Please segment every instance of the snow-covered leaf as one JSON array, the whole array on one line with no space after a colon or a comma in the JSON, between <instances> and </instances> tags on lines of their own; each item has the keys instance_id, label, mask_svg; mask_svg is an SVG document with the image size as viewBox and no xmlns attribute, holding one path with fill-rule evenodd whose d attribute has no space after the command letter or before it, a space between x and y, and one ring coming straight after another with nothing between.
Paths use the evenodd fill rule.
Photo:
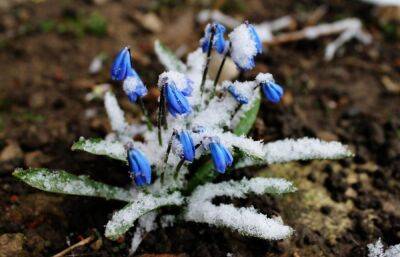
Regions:
<instances>
[{"instance_id":1,"label":"snow-covered leaf","mask_svg":"<svg viewBox=\"0 0 400 257\"><path fill-rule=\"evenodd\" d=\"M185 64L176 57L174 53L158 40L156 40L154 44L154 49L157 56L159 60L164 66L168 71L172 71L185 72L187 68Z\"/></svg>"},{"instance_id":2,"label":"snow-covered leaf","mask_svg":"<svg viewBox=\"0 0 400 257\"><path fill-rule=\"evenodd\" d=\"M276 240L285 238L291 235L293 231L289 226L284 225L280 218L269 218L262 214L253 208L237 208L230 204L223 204L216 206L212 203L212 199L218 196L227 196L233 198L244 198L247 194L252 193L260 195L265 193L278 194L293 192L297 189L291 183L283 179L269 178L253 178L249 180L245 178L240 181L231 181L214 184L209 183L198 187L189 198L189 203L185 215L185 219L189 221L202 222L218 226L227 227L240 233L245 235L257 237L270 240Z\"/></svg>"},{"instance_id":3,"label":"snow-covered leaf","mask_svg":"<svg viewBox=\"0 0 400 257\"><path fill-rule=\"evenodd\" d=\"M75 142L71 148L73 150L79 150L88 152L97 155L104 155L114 159L120 160L126 162L126 155L127 157L126 151L122 143L118 141L112 141L100 139L86 139L81 137L78 142Z\"/></svg>"},{"instance_id":4,"label":"snow-covered leaf","mask_svg":"<svg viewBox=\"0 0 400 257\"><path fill-rule=\"evenodd\" d=\"M300 139L285 139L266 144L264 147L264 151L265 155L263 160L253 159L249 157L246 157L240 161L234 166L237 168L241 168L249 166L270 164L277 163L283 163L292 161L303 160L326 159L340 159L353 156L353 153L348 148L348 147L336 141L328 142L313 138L302 138Z\"/></svg>"},{"instance_id":5,"label":"snow-covered leaf","mask_svg":"<svg viewBox=\"0 0 400 257\"><path fill-rule=\"evenodd\" d=\"M129 201L133 198L128 191L121 188L108 185L92 180L86 176L77 176L61 170L53 171L43 168L32 168L26 170L20 169L16 169L13 174L17 178L35 188L50 192L77 195L100 197L124 201Z\"/></svg>"},{"instance_id":6,"label":"snow-covered leaf","mask_svg":"<svg viewBox=\"0 0 400 257\"><path fill-rule=\"evenodd\" d=\"M122 235L132 227L137 219L143 215L149 212L164 206L174 205L178 205L182 204L183 200L182 196L179 192L175 192L168 195L158 196L154 196L149 194L139 193L135 199L131 203L127 204L124 208L116 212L106 226L105 236L110 239L115 240Z\"/></svg>"},{"instance_id":7,"label":"snow-covered leaf","mask_svg":"<svg viewBox=\"0 0 400 257\"><path fill-rule=\"evenodd\" d=\"M235 135L246 135L250 130L252 128L257 117L258 112L260 107L260 102L261 102L260 98L257 98L253 103L253 105L250 109L246 111L240 119L240 120L233 130Z\"/></svg>"}]
</instances>

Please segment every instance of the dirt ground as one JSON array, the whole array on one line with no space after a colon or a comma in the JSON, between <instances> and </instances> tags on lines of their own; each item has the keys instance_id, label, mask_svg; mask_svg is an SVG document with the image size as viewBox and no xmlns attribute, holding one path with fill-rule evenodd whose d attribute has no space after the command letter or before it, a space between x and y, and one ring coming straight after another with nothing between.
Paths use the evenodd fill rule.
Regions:
<instances>
[{"instance_id":1,"label":"dirt ground","mask_svg":"<svg viewBox=\"0 0 400 257\"><path fill-rule=\"evenodd\" d=\"M101 100L86 101L85 96L98 84L110 82L108 71L112 56L124 45L130 45L135 56L135 67L147 84L154 88L159 73L163 71L153 52L153 42L157 37L172 49L185 45L181 50L186 53L197 46L203 27L195 19L197 12L204 8L218 8L228 14L257 23L291 14L298 20L292 30L308 24L318 8L324 6L327 10L316 22L329 22L348 17L359 17L374 40L367 47L354 40L345 45L331 63L323 60L324 47L335 38L326 37L313 41L303 41L269 47L267 52L258 58L255 70L243 75L250 80L258 72L271 72L287 91L282 103L274 105L264 101L251 136L268 141L290 137L317 137L327 140L337 140L350 145L356 154L354 159L335 161L320 161L275 165L258 170L242 170L234 174L234 178L260 175L289 178L299 187L299 193L283 197L252 197L246 200L234 200L235 204L254 206L266 214L278 214L297 231L287 240L272 242L243 237L230 231L201 224L185 223L149 233L137 251L137 256L289 256L298 257L321 256L367 256L366 245L380 238L389 246L400 242L400 9L393 8L379 9L358 1L293 1L287 0L183 1L109 1L105 0L53 1L3 0L0 8L0 256L52 256L85 237L95 235L96 241L74 251L70 256L126 256L132 232L116 243L103 237L104 226L114 210L123 207L121 203L99 199L43 193L23 184L10 175L15 167L45 167L70 171L76 174L86 174L105 183L122 186L131 183L126 167L117 161L70 151L70 145L80 137L102 137L110 130ZM130 110L129 120L138 119L139 109L127 101L120 88L114 87L125 110ZM89 74L88 68L93 58L101 53L105 56L105 67L97 74ZM156 90L151 90L144 102L154 111L157 95ZM146 24L144 14L154 13L161 22L157 26ZM164 253L172 255L151 255Z\"/></svg>"}]
</instances>

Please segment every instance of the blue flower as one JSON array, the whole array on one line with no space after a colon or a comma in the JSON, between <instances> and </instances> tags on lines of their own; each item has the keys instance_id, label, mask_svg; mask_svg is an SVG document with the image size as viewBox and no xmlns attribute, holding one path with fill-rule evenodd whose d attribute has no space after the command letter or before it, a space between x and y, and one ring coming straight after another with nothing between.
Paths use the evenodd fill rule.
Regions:
<instances>
[{"instance_id":1,"label":"blue flower","mask_svg":"<svg viewBox=\"0 0 400 257\"><path fill-rule=\"evenodd\" d=\"M139 150L134 148L130 148L128 151L128 159L129 167L131 172L134 177L135 182L137 186L141 186L145 184L150 184L151 182L151 167L149 162L142 152Z\"/></svg>"},{"instance_id":2,"label":"blue flower","mask_svg":"<svg viewBox=\"0 0 400 257\"><path fill-rule=\"evenodd\" d=\"M129 71L129 76L124 80L123 85L123 89L131 102L133 103L136 102L138 97L142 97L146 95L148 91L143 82L137 74L132 68L130 72Z\"/></svg>"},{"instance_id":3,"label":"blue flower","mask_svg":"<svg viewBox=\"0 0 400 257\"><path fill-rule=\"evenodd\" d=\"M131 57L130 52L128 47L124 47L117 55L115 58L111 68L111 77L113 80L120 81L124 80L131 72L132 74Z\"/></svg>"},{"instance_id":4,"label":"blue flower","mask_svg":"<svg viewBox=\"0 0 400 257\"><path fill-rule=\"evenodd\" d=\"M227 87L229 93L241 104L247 104L249 101L247 97L241 94L240 93L234 85L229 85L228 88Z\"/></svg>"},{"instance_id":5,"label":"blue flower","mask_svg":"<svg viewBox=\"0 0 400 257\"><path fill-rule=\"evenodd\" d=\"M254 26L246 21L245 23L235 28L229 35L231 43L230 54L231 52L231 57L234 62L239 69L244 71L249 70L255 67L255 63L254 59L256 55L262 53L262 44L259 36L256 31Z\"/></svg>"},{"instance_id":6,"label":"blue flower","mask_svg":"<svg viewBox=\"0 0 400 257\"><path fill-rule=\"evenodd\" d=\"M218 23L214 23L212 24L208 24L205 29L204 36L200 41L201 46L204 53L207 53L210 47L210 40L212 31L214 28L214 36L212 44L212 48L214 48L218 53L223 54L225 50L227 42L225 41L224 34L226 30L224 26Z\"/></svg>"},{"instance_id":7,"label":"blue flower","mask_svg":"<svg viewBox=\"0 0 400 257\"><path fill-rule=\"evenodd\" d=\"M266 98L270 101L274 103L278 103L281 99L283 95L284 92L282 87L274 82L272 81L267 81L269 82L261 83L261 85L262 89Z\"/></svg>"},{"instance_id":8,"label":"blue flower","mask_svg":"<svg viewBox=\"0 0 400 257\"><path fill-rule=\"evenodd\" d=\"M174 116L188 114L191 112L191 108L188 101L182 92L178 90L174 82L170 81L166 83L165 83L163 87L164 87L164 95L167 105L168 111Z\"/></svg>"},{"instance_id":9,"label":"blue flower","mask_svg":"<svg viewBox=\"0 0 400 257\"><path fill-rule=\"evenodd\" d=\"M185 96L190 96L193 90L193 86L194 82L190 79L189 78L185 78L186 83L186 87L181 90L181 93Z\"/></svg>"},{"instance_id":10,"label":"blue flower","mask_svg":"<svg viewBox=\"0 0 400 257\"><path fill-rule=\"evenodd\" d=\"M225 173L226 167L227 167L231 166L233 162L233 158L229 150L221 144L219 142L213 141L209 144L209 147L215 169L220 173Z\"/></svg>"},{"instance_id":11,"label":"blue flower","mask_svg":"<svg viewBox=\"0 0 400 257\"><path fill-rule=\"evenodd\" d=\"M181 157L187 161L191 162L194 160L195 156L195 147L192 139L188 131L182 131L176 135L182 147L182 155Z\"/></svg>"}]
</instances>

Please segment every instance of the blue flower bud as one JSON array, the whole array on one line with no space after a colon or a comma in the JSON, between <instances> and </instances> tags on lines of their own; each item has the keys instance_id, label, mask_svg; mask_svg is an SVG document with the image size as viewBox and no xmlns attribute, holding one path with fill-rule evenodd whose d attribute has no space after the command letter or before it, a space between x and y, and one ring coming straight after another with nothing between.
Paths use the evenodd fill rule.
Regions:
<instances>
[{"instance_id":1,"label":"blue flower bud","mask_svg":"<svg viewBox=\"0 0 400 257\"><path fill-rule=\"evenodd\" d=\"M128 151L128 160L130 171L132 174L137 185L137 186L141 186L145 184L150 184L151 182L151 167L149 162L142 152L139 150L134 148L130 148Z\"/></svg>"},{"instance_id":2,"label":"blue flower bud","mask_svg":"<svg viewBox=\"0 0 400 257\"><path fill-rule=\"evenodd\" d=\"M227 43L224 38L224 34L226 30L224 26L218 23L214 23L212 24L208 24L205 29L204 36L200 41L201 46L204 53L207 53L210 47L210 41L212 30L213 28L214 30L214 36L212 44L212 48L214 48L218 53L223 54L225 50Z\"/></svg>"},{"instance_id":3,"label":"blue flower bud","mask_svg":"<svg viewBox=\"0 0 400 257\"><path fill-rule=\"evenodd\" d=\"M168 110L173 116L188 114L191 112L191 108L188 101L184 95L178 90L173 82L169 82L165 87L164 92Z\"/></svg>"},{"instance_id":4,"label":"blue flower bud","mask_svg":"<svg viewBox=\"0 0 400 257\"><path fill-rule=\"evenodd\" d=\"M247 104L249 101L247 97L241 94L240 93L234 85L229 85L227 89L230 94L241 104Z\"/></svg>"},{"instance_id":5,"label":"blue flower bud","mask_svg":"<svg viewBox=\"0 0 400 257\"><path fill-rule=\"evenodd\" d=\"M136 102L138 97L142 97L146 95L148 91L143 82L137 74L133 69L130 69L129 76L124 80L123 85L123 89L131 102L134 103Z\"/></svg>"},{"instance_id":6,"label":"blue flower bud","mask_svg":"<svg viewBox=\"0 0 400 257\"><path fill-rule=\"evenodd\" d=\"M132 69L131 64L131 58L130 53L128 47L124 47L117 55L115 58L111 68L111 77L113 80L120 81L124 80L131 72Z\"/></svg>"},{"instance_id":7,"label":"blue flower bud","mask_svg":"<svg viewBox=\"0 0 400 257\"><path fill-rule=\"evenodd\" d=\"M265 96L268 100L274 103L278 103L281 99L283 95L284 92L282 87L274 82L272 81L268 81L270 82L262 83L261 82L261 86Z\"/></svg>"},{"instance_id":8,"label":"blue flower bud","mask_svg":"<svg viewBox=\"0 0 400 257\"><path fill-rule=\"evenodd\" d=\"M193 86L194 82L190 79L189 78L185 78L186 83L186 87L181 90L181 93L185 96L189 96L191 95L193 90Z\"/></svg>"},{"instance_id":9,"label":"blue flower bud","mask_svg":"<svg viewBox=\"0 0 400 257\"><path fill-rule=\"evenodd\" d=\"M246 21L245 23L235 28L229 35L231 43L230 53L232 59L236 65L240 70L249 70L255 67L255 63L254 59L257 54L262 53L262 44L258 34L257 33L254 26Z\"/></svg>"},{"instance_id":10,"label":"blue flower bud","mask_svg":"<svg viewBox=\"0 0 400 257\"><path fill-rule=\"evenodd\" d=\"M187 161L191 162L194 160L195 156L195 147L192 138L189 133L188 131L180 131L182 132L178 133L177 137L182 147L182 154L181 158L185 159Z\"/></svg>"},{"instance_id":11,"label":"blue flower bud","mask_svg":"<svg viewBox=\"0 0 400 257\"><path fill-rule=\"evenodd\" d=\"M213 141L209 144L209 147L215 169L220 173L225 173L226 167L227 167L231 166L233 162L233 158L229 150L221 144L219 142Z\"/></svg>"}]
</instances>

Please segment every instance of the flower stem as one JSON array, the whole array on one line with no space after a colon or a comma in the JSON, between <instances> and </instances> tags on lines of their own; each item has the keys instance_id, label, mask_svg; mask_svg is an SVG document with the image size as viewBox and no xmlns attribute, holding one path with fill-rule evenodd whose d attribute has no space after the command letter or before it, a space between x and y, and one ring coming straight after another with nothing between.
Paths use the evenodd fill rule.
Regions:
<instances>
[{"instance_id":1,"label":"flower stem","mask_svg":"<svg viewBox=\"0 0 400 257\"><path fill-rule=\"evenodd\" d=\"M185 159L181 159L179 163L178 163L176 167L175 172L174 178L176 179L178 177L179 173L179 172L185 161Z\"/></svg>"},{"instance_id":2,"label":"flower stem","mask_svg":"<svg viewBox=\"0 0 400 257\"><path fill-rule=\"evenodd\" d=\"M201 97L203 96L204 88L204 86L206 79L211 58L211 52L213 44L214 34L215 36L215 30L214 26L212 26L211 31L211 33L208 47L206 63L205 68L203 72L202 80L200 85Z\"/></svg>"},{"instance_id":3,"label":"flower stem","mask_svg":"<svg viewBox=\"0 0 400 257\"><path fill-rule=\"evenodd\" d=\"M230 48L231 46L231 42L229 42L228 48L227 48L222 61L217 72L216 78L215 78L213 86L213 91L211 99L215 94L216 90L216 87L220 78L221 73L228 55L229 55Z\"/></svg>"},{"instance_id":4,"label":"flower stem","mask_svg":"<svg viewBox=\"0 0 400 257\"><path fill-rule=\"evenodd\" d=\"M176 135L176 131L174 130L168 143L168 148L167 146L166 154L164 159L164 163L166 164L168 160L168 159L172 146L173 137Z\"/></svg>"},{"instance_id":5,"label":"flower stem","mask_svg":"<svg viewBox=\"0 0 400 257\"><path fill-rule=\"evenodd\" d=\"M150 118L147 110L141 97L138 98L139 105L141 109L144 116L145 116L147 127L149 130L150 131L154 130L153 129L153 125Z\"/></svg>"},{"instance_id":6,"label":"flower stem","mask_svg":"<svg viewBox=\"0 0 400 257\"><path fill-rule=\"evenodd\" d=\"M165 103L164 105L165 100L164 95L164 86L161 87L160 98L158 112L157 126L158 128L158 137L159 145L162 146L162 141L161 128L163 120L163 116L164 112L163 110Z\"/></svg>"}]
</instances>

